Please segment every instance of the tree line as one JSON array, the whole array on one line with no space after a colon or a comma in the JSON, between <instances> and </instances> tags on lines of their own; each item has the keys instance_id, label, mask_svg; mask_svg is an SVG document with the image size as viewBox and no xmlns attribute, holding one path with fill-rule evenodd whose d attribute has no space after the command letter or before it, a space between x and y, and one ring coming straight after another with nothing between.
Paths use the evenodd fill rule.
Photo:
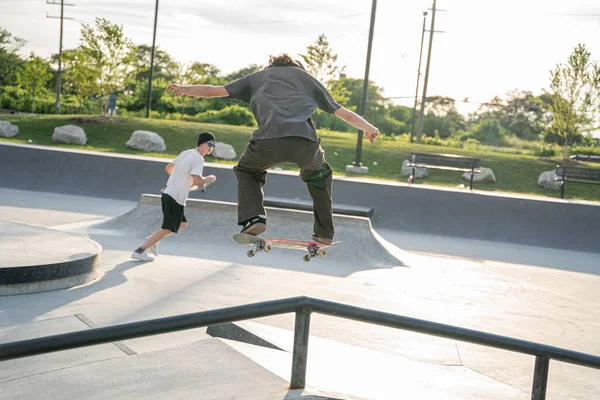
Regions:
<instances>
[{"instance_id":1,"label":"tree line","mask_svg":"<svg viewBox=\"0 0 600 400\"><path fill-rule=\"evenodd\" d=\"M581 43L575 47L566 63L559 63L550 72L550 86L540 94L516 90L501 98L496 96L466 117L457 112L455 98L432 96L426 99L424 126L424 141L448 140L506 145L521 141L561 144L565 159L571 146L595 146L589 133L600 128L600 64L592 60L590 52ZM151 46L135 44L125 36L122 27L100 17L92 25L82 24L78 47L63 51L61 60L63 67L61 113L102 114L106 112L107 97L111 94L118 95L119 115L143 116L147 102ZM223 74L217 66L201 62L179 63L164 50L157 48L155 54L151 107L152 117L252 126L256 123L247 105L221 98L209 99L176 98L165 94L165 88L169 83L222 85L261 69L262 65L251 64L229 74ZM31 53L26 58L19 54L27 43L0 26L0 108L39 113L54 113L58 55L45 59ZM363 80L346 76L324 34L320 35L301 56L308 72L324 83L338 102L349 109L358 109L362 96ZM384 89L369 81L366 117L387 135L409 135L413 124L413 108L394 104L382 94ZM352 128L329 114L317 112L314 117L317 128L353 132Z\"/></svg>"}]
</instances>

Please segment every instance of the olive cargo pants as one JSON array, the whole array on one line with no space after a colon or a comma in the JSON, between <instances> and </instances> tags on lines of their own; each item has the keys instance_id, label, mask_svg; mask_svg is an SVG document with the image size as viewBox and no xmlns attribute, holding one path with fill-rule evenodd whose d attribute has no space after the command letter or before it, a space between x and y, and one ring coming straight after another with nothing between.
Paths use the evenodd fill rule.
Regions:
<instances>
[{"instance_id":1,"label":"olive cargo pants","mask_svg":"<svg viewBox=\"0 0 600 400\"><path fill-rule=\"evenodd\" d=\"M309 192L313 200L314 224L314 234L320 238L332 239L334 235L332 197L332 171L330 166L326 163L323 150L318 142L300 137L284 137L279 138L259 140L251 139L234 170L238 180L238 224L258 215L266 215L266 211L263 205L264 196L263 187L266 182L266 170L278 164L285 163L294 163L301 169L300 174L301 179L307 184Z\"/></svg>"}]
</instances>

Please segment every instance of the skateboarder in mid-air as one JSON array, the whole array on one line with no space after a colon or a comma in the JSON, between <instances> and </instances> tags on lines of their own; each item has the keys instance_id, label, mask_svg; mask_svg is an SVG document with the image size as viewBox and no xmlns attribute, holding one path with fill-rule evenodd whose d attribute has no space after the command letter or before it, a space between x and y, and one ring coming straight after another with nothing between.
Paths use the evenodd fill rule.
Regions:
<instances>
[{"instance_id":1,"label":"skateboarder in mid-air","mask_svg":"<svg viewBox=\"0 0 600 400\"><path fill-rule=\"evenodd\" d=\"M334 234L332 199L332 170L325 160L324 153L311 118L317 108L335 115L365 133L365 138L373 143L379 133L378 129L355 113L339 105L320 82L305 71L301 63L293 59L287 53L271 58L266 68L223 86L198 85L184 86L173 83L166 90L176 94L207 98L214 97L228 97L249 103L258 125L234 170L238 180L238 224L242 226L242 233L258 235L266 231L266 211L263 205L263 186L266 182L266 170L278 164L291 162L300 166L300 177L306 184L313 200L314 220L313 240L326 244L331 244Z\"/></svg>"},{"instance_id":2,"label":"skateboarder in mid-air","mask_svg":"<svg viewBox=\"0 0 600 400\"><path fill-rule=\"evenodd\" d=\"M199 134L196 148L183 151L172 161L166 166L166 171L169 175L166 187L162 192L161 202L162 204L163 220L161 228L153 233L142 245L132 252L131 258L148 262L154 259L145 253L148 249L156 256L158 256L157 243L173 233L177 233L187 227L187 222L184 212L187 197L190 191L214 183L216 179L215 175L203 176L204 156L211 153L215 145L215 136L209 132Z\"/></svg>"}]
</instances>

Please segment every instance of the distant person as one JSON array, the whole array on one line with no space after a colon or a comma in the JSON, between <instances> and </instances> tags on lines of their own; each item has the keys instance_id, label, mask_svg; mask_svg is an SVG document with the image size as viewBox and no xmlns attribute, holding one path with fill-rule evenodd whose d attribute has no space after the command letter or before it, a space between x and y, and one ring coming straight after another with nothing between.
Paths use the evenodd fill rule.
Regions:
<instances>
[{"instance_id":1,"label":"distant person","mask_svg":"<svg viewBox=\"0 0 600 400\"><path fill-rule=\"evenodd\" d=\"M169 176L166 187L162 192L161 198L163 218L161 229L156 231L132 253L131 258L143 261L151 261L155 260L146 253L148 249L156 256L158 256L157 244L166 237L174 233L181 231L187 227L187 220L184 213L184 209L189 192L213 183L217 180L214 175L203 177L204 156L210 154L215 146L215 136L209 132L199 134L196 148L183 151L172 161L165 168Z\"/></svg>"},{"instance_id":2,"label":"distant person","mask_svg":"<svg viewBox=\"0 0 600 400\"><path fill-rule=\"evenodd\" d=\"M107 107L107 115L112 116L116 115L117 103L117 95L115 94L111 94L108 96Z\"/></svg>"},{"instance_id":3,"label":"distant person","mask_svg":"<svg viewBox=\"0 0 600 400\"><path fill-rule=\"evenodd\" d=\"M365 132L365 136L372 144L379 133L378 129L353 112L339 105L321 83L305 71L303 65L286 54L275 57L271 57L266 68L223 86L198 85L184 86L173 83L168 86L167 92L174 92L177 96L186 95L205 98L218 97L228 97L249 103L258 125L234 170L238 180L238 224L242 226L242 233L258 235L266 231L266 211L263 205L264 196L262 187L266 182L266 170L278 164L289 162L297 164L300 169L300 177L306 184L313 200L314 222L313 240L330 245L334 235L332 196L332 170L326 161L311 117L317 108L334 115Z\"/></svg>"}]
</instances>

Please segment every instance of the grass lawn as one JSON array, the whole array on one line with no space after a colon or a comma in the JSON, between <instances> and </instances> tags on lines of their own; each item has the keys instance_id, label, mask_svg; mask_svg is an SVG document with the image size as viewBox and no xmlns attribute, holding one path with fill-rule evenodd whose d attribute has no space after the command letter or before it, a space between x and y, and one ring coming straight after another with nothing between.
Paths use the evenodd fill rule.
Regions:
<instances>
[{"instance_id":1,"label":"grass lawn","mask_svg":"<svg viewBox=\"0 0 600 400\"><path fill-rule=\"evenodd\" d=\"M87 146L61 145L62 147L173 158L183 150L194 147L198 133L208 130L214 133L218 141L230 144L235 148L237 155L241 154L254 128L237 126L138 118L115 119L105 123L90 122L77 124L86 130L88 141ZM446 153L471 156L482 159L482 166L490 168L494 171L497 182L492 184L475 184L475 188L479 190L500 191L539 195L551 197L560 197L560 192L543 189L537 186L537 179L541 172L554 169L559 160L542 160L535 157L489 151L482 151L413 144L397 141L390 137L380 137L375 144L363 143L362 164L369 167L369 178L377 178L398 181L406 181L406 177L400 177L401 164L410 152ZM4 114L0 118L19 125L19 134L14 138L1 140L19 143L29 143L56 146L51 137L55 126L71 124L74 116L52 115L33 116ZM326 156L336 175L346 175L345 167L354 161L357 137L355 133L326 132L319 132ZM125 144L134 130L154 131L164 138L168 150L164 153L146 153L130 149ZM429 178L418 180L418 184L438 185L454 187L467 182L462 180L460 172L429 169ZM566 192L567 198L600 201L600 185L570 184ZM235 165L235 161L216 160L209 156L206 161ZM297 169L293 165L282 165L283 169ZM600 167L599 165L590 164L585 166Z\"/></svg>"}]
</instances>

